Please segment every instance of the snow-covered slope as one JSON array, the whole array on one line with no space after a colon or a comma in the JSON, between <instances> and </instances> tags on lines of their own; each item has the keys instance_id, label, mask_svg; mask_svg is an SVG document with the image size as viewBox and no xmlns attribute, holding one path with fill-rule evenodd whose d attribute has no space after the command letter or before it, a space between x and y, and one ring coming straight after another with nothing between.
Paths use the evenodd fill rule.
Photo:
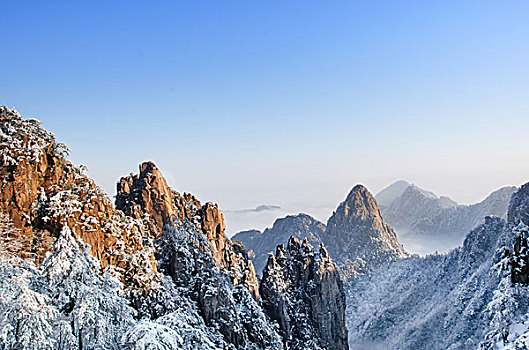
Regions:
<instances>
[{"instance_id":1,"label":"snow-covered slope","mask_svg":"<svg viewBox=\"0 0 529 350\"><path fill-rule=\"evenodd\" d=\"M378 202L379 197L385 204L380 207L384 219L396 232L406 248L413 252L424 254L439 251L446 251L461 244L466 234L473 228L481 224L486 216L496 216L505 218L510 197L516 189L515 187L504 187L492 193L481 202L471 205L460 205L447 197L439 197L431 192L422 189L414 185L409 185L402 191L404 183L400 181L383 190L376 196ZM389 192L394 196L388 196ZM401 190L400 194L396 195Z\"/></svg>"},{"instance_id":2,"label":"snow-covered slope","mask_svg":"<svg viewBox=\"0 0 529 350\"><path fill-rule=\"evenodd\" d=\"M403 180L400 180L393 183L376 194L375 198L380 208L386 207L388 206L405 191L408 186L411 184Z\"/></svg>"},{"instance_id":3,"label":"snow-covered slope","mask_svg":"<svg viewBox=\"0 0 529 350\"><path fill-rule=\"evenodd\" d=\"M527 286L512 282L513 261L524 260L512 254L517 237L526 237L527 225L522 221L488 217L483 224L468 233L463 245L447 254L402 259L348 281L347 287L347 319L351 349L381 348L412 349L492 349L506 346L512 348L517 341L520 349L527 349L526 338L529 291ZM511 206L511 211L522 212L518 206Z\"/></svg>"},{"instance_id":4,"label":"snow-covered slope","mask_svg":"<svg viewBox=\"0 0 529 350\"><path fill-rule=\"evenodd\" d=\"M202 234L189 229L171 228L166 232L161 254L167 254L174 249L189 257L195 256L195 262L204 264L196 277L190 269L187 281L176 281L168 276L158 273L152 275L149 287L136 296L137 290L126 290L120 282L107 273L101 275L99 262L88 254L86 246L73 237L67 225L54 246L54 251L38 268L19 260L0 260L0 312L3 316L0 322L0 348L5 349L119 349L235 349L241 347L251 349L283 349L283 344L275 329L246 288L242 286L234 287L227 276L217 270L210 255L201 251L188 240L193 237L205 239ZM224 310L222 317L211 313L207 318L203 314L207 309L212 297L222 297L222 304L215 300ZM231 327L230 332L226 332L226 327ZM227 334L235 335L230 339Z\"/></svg>"}]
</instances>

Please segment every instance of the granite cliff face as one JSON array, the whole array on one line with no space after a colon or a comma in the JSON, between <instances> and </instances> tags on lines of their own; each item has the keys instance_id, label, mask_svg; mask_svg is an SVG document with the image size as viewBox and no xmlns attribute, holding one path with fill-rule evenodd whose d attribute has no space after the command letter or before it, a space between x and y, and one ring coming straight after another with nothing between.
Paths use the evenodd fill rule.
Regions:
<instances>
[{"instance_id":1,"label":"granite cliff face","mask_svg":"<svg viewBox=\"0 0 529 350\"><path fill-rule=\"evenodd\" d=\"M382 263L408 256L391 227L384 222L375 199L365 187L357 185L350 192L344 202L340 204L328 221L325 234L322 238L334 260L341 266L344 274L359 272Z\"/></svg>"},{"instance_id":2,"label":"granite cliff face","mask_svg":"<svg viewBox=\"0 0 529 350\"><path fill-rule=\"evenodd\" d=\"M116 208L123 211L127 215L138 218L143 218L146 213L152 222L152 229L160 234L164 225L170 222L175 218L182 219L186 218L191 219L201 205L194 196L185 194L181 196L171 190L160 172L153 162L144 162L139 167L139 174L122 177L117 184Z\"/></svg>"},{"instance_id":3,"label":"granite cliff face","mask_svg":"<svg viewBox=\"0 0 529 350\"><path fill-rule=\"evenodd\" d=\"M223 271L229 275L235 285L242 283L250 290L256 299L258 298L258 282L253 264L243 247L238 244L234 244L224 235L225 225L223 216L217 205L209 202L203 205L193 195L185 193L181 195L177 192L170 189L162 175L154 163L146 162L140 165L138 174L121 178L117 185L116 207L128 215L143 220L150 229L157 234L163 231L164 226L178 221L187 220L206 236L210 251L217 266Z\"/></svg>"},{"instance_id":4,"label":"granite cliff face","mask_svg":"<svg viewBox=\"0 0 529 350\"><path fill-rule=\"evenodd\" d=\"M290 349L348 349L347 336L347 330L345 326L345 297L341 280L336 266L331 260L325 248L322 244L317 253L306 239L301 243L296 237L291 237L286 248L282 245L277 246L275 255L270 254L267 264L263 272L260 289L263 307L268 313L272 319L278 322L284 340Z\"/></svg>"},{"instance_id":5,"label":"granite cliff face","mask_svg":"<svg viewBox=\"0 0 529 350\"><path fill-rule=\"evenodd\" d=\"M66 224L74 234L90 246L90 253L100 261L102 267L113 266L124 278L132 276L135 270L130 264L130 257L139 252L149 255L148 248L143 246L142 237L146 233L141 222L126 216L114 209L108 196L90 179L83 175L83 169L75 167L65 158L69 151L66 146L56 142L53 135L40 127L40 122L34 119L23 119L16 111L0 106L0 174L2 183L0 193L0 211L6 215L20 234L18 239L27 241L23 255L24 258L40 262ZM156 269L155 264L148 261L151 268Z\"/></svg>"},{"instance_id":6,"label":"granite cliff face","mask_svg":"<svg viewBox=\"0 0 529 350\"><path fill-rule=\"evenodd\" d=\"M325 225L307 214L298 214L298 215L277 219L274 223L272 228L268 228L263 232L255 230L245 231L238 233L232 237L232 241L240 241L248 251L248 254L251 256L258 274L262 272L267 262L269 253L274 251L277 245L284 244L293 236L301 240L307 238L309 243L314 246L318 246L321 242L321 237L325 229Z\"/></svg>"}]
</instances>

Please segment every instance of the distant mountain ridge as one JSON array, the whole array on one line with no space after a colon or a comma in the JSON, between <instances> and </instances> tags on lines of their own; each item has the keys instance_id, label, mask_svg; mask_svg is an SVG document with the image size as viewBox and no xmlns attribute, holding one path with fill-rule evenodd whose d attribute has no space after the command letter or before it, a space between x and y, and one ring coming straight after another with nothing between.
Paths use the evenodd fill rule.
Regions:
<instances>
[{"instance_id":1,"label":"distant mountain ridge","mask_svg":"<svg viewBox=\"0 0 529 350\"><path fill-rule=\"evenodd\" d=\"M325 225L316 219L306 214L301 213L295 216L291 215L276 220L271 228L268 228L262 232L257 230L242 231L233 236L231 240L241 242L248 251L249 255L252 259L256 270L259 275L262 272L267 262L269 253L274 251L279 244L285 244L289 241L290 237L294 237L300 240L306 238L311 245L318 246L322 242L321 238L325 230Z\"/></svg>"},{"instance_id":2,"label":"distant mountain ridge","mask_svg":"<svg viewBox=\"0 0 529 350\"><path fill-rule=\"evenodd\" d=\"M483 223L486 216L496 216L505 218L511 196L516 191L516 187L504 187L491 193L487 198L478 203L470 205L461 205L449 198L443 196L439 197L433 193L401 180L396 182L379 192L375 197L383 203L380 207L383 217L399 235L404 244L416 244L415 248L421 250L425 253L430 253L436 250L445 251L461 244L466 234L473 228Z\"/></svg>"}]
</instances>

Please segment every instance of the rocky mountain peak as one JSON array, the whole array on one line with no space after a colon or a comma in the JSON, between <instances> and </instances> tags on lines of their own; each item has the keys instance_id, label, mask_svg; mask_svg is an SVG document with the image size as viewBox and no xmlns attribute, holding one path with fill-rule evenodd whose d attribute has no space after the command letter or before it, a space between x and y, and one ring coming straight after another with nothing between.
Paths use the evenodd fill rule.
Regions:
<instances>
[{"instance_id":1,"label":"rocky mountain peak","mask_svg":"<svg viewBox=\"0 0 529 350\"><path fill-rule=\"evenodd\" d=\"M174 204L173 194L166 181L154 163L150 162L144 162L139 167L139 174L121 178L117 185L116 207L124 212L128 215L139 218L143 214L148 214L154 222L156 227L160 229L166 224L170 222L177 209Z\"/></svg>"},{"instance_id":2,"label":"rocky mountain peak","mask_svg":"<svg viewBox=\"0 0 529 350\"><path fill-rule=\"evenodd\" d=\"M378 219L381 218L380 212L377 204L374 198L368 190L363 185L356 185L349 193L345 200L338 208L336 212L342 214L344 219L345 218L352 221L360 220L364 220L368 218Z\"/></svg>"},{"instance_id":3,"label":"rocky mountain peak","mask_svg":"<svg viewBox=\"0 0 529 350\"><path fill-rule=\"evenodd\" d=\"M272 319L278 322L281 334L289 349L348 349L347 338L347 330L345 324L345 296L336 265L332 262L322 244L317 253L305 238L302 242L293 236L288 241L286 248L282 245L277 246L275 256L270 254L264 270L260 288L263 307Z\"/></svg>"},{"instance_id":4,"label":"rocky mountain peak","mask_svg":"<svg viewBox=\"0 0 529 350\"><path fill-rule=\"evenodd\" d=\"M242 283L247 286L254 296L258 299L258 282L253 264L243 247L239 244L233 244L225 235L225 224L223 215L217 204L209 202L202 205L198 199L192 195L186 193L182 195L170 188L162 174L153 162L144 162L139 167L139 173L121 178L117 185L116 208L123 211L127 215L143 219L152 232L158 235L163 231L164 225L171 224L176 221L189 221L195 228L206 236L212 256L218 267L229 275L235 285Z\"/></svg>"},{"instance_id":5,"label":"rocky mountain peak","mask_svg":"<svg viewBox=\"0 0 529 350\"><path fill-rule=\"evenodd\" d=\"M363 185L357 185L349 193L345 201L341 203L328 221L324 239L332 257L341 265L350 265L354 269L364 263L370 265L395 258L407 256L394 231L384 222L376 201L369 191Z\"/></svg>"}]
</instances>

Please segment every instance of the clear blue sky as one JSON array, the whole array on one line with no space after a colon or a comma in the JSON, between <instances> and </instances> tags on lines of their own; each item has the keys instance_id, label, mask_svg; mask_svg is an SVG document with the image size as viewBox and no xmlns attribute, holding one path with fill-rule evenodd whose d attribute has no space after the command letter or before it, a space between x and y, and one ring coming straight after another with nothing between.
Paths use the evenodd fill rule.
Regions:
<instances>
[{"instance_id":1,"label":"clear blue sky","mask_svg":"<svg viewBox=\"0 0 529 350\"><path fill-rule=\"evenodd\" d=\"M2 1L0 104L17 108L25 117L36 117L72 149L72 161L88 165L92 178L113 195L116 179L137 169L138 162L153 159L166 174L174 189L196 193L201 199L217 201L225 209L251 208L263 203L281 205L288 212L305 211L323 220L356 182L362 182L375 192L400 177L463 203L477 201L499 186L529 182L529 1L521 1L171 1L74 1Z\"/></svg>"}]
</instances>

